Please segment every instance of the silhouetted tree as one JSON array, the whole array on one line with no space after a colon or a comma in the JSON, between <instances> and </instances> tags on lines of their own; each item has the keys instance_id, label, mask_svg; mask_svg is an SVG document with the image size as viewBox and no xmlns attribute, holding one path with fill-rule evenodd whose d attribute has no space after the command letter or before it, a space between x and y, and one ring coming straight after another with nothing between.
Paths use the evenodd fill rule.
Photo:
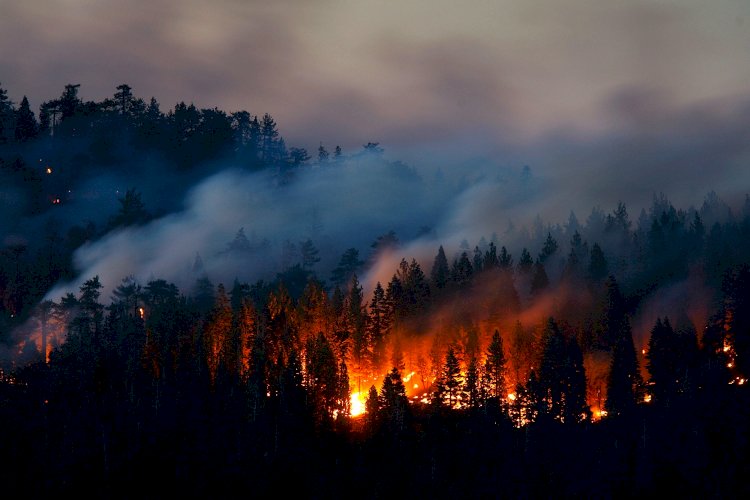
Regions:
<instances>
[{"instance_id":1,"label":"silhouetted tree","mask_svg":"<svg viewBox=\"0 0 750 500\"><path fill-rule=\"evenodd\" d=\"M331 282L335 285L341 286L350 281L353 275L359 271L364 262L359 259L359 253L357 249L353 248L349 248L343 253L337 266L332 272L331 277Z\"/></svg>"},{"instance_id":2,"label":"silhouetted tree","mask_svg":"<svg viewBox=\"0 0 750 500\"><path fill-rule=\"evenodd\" d=\"M133 188L127 190L125 196L118 199L121 206L116 216L111 219L109 225L112 228L144 224L150 220L150 214L146 211L144 202L142 201L141 194Z\"/></svg>"},{"instance_id":3,"label":"silhouetted tree","mask_svg":"<svg viewBox=\"0 0 750 500\"><path fill-rule=\"evenodd\" d=\"M625 415L630 413L638 402L642 392L642 381L629 321L625 318L621 326L613 348L610 370L607 381L607 397L604 409L611 415Z\"/></svg>"},{"instance_id":4,"label":"silhouetted tree","mask_svg":"<svg viewBox=\"0 0 750 500\"><path fill-rule=\"evenodd\" d=\"M588 274L590 279L595 282L601 282L608 274L609 270L607 261L601 248L597 243L594 243L591 252L590 260L588 268Z\"/></svg>"},{"instance_id":5,"label":"silhouetted tree","mask_svg":"<svg viewBox=\"0 0 750 500\"><path fill-rule=\"evenodd\" d=\"M394 367L384 379L380 394L380 410L382 417L382 421L388 434L396 436L406 430L409 423L410 415L409 407L404 385L398 368Z\"/></svg>"},{"instance_id":6,"label":"silhouetted tree","mask_svg":"<svg viewBox=\"0 0 750 500\"><path fill-rule=\"evenodd\" d=\"M669 406L670 402L677 394L679 381L678 364L679 344L677 336L668 319L658 318L651 332L646 356L647 362L647 367L651 375L653 398L657 404Z\"/></svg>"},{"instance_id":7,"label":"silhouetted tree","mask_svg":"<svg viewBox=\"0 0 750 500\"><path fill-rule=\"evenodd\" d=\"M506 363L502 338L498 330L495 330L487 350L484 370L490 397L494 398L499 402L504 401L506 388L506 369L505 365Z\"/></svg>"},{"instance_id":8,"label":"silhouetted tree","mask_svg":"<svg viewBox=\"0 0 750 500\"><path fill-rule=\"evenodd\" d=\"M39 129L37 122L33 113L30 108L28 99L24 96L15 115L15 140L19 142L24 142L35 139L38 135Z\"/></svg>"},{"instance_id":9,"label":"silhouetted tree","mask_svg":"<svg viewBox=\"0 0 750 500\"><path fill-rule=\"evenodd\" d=\"M437 389L434 395L433 401L440 406L444 405L448 408L454 408L460 405L462 400L465 400L464 393L464 379L461 373L460 365L455 353L454 347L450 347L447 352L440 379L437 383Z\"/></svg>"},{"instance_id":10,"label":"silhouetted tree","mask_svg":"<svg viewBox=\"0 0 750 500\"><path fill-rule=\"evenodd\" d=\"M431 272L431 282L435 290L441 290L445 288L448 282L450 272L448 262L444 251L442 245L441 245L435 258Z\"/></svg>"},{"instance_id":11,"label":"silhouetted tree","mask_svg":"<svg viewBox=\"0 0 750 500\"><path fill-rule=\"evenodd\" d=\"M306 270L310 270L320 261L320 257L318 257L319 252L318 250L310 239L308 239L300 243L300 251L302 258L302 267Z\"/></svg>"}]
</instances>

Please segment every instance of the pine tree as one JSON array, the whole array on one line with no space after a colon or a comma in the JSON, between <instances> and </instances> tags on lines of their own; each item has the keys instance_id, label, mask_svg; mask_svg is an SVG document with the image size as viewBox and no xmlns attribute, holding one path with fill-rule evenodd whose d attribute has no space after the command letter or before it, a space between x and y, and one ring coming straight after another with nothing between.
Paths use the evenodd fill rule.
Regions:
<instances>
[{"instance_id":1,"label":"pine tree","mask_svg":"<svg viewBox=\"0 0 750 500\"><path fill-rule=\"evenodd\" d=\"M365 403L365 425L370 435L376 434L380 420L381 402L376 388L373 384L368 391L368 396Z\"/></svg>"},{"instance_id":2,"label":"pine tree","mask_svg":"<svg viewBox=\"0 0 750 500\"><path fill-rule=\"evenodd\" d=\"M545 413L559 418L563 412L563 400L566 387L565 375L566 355L565 339L553 318L549 318L542 336L542 356L539 369L539 385L541 390L540 395L544 403L543 408Z\"/></svg>"},{"instance_id":3,"label":"pine tree","mask_svg":"<svg viewBox=\"0 0 750 500\"><path fill-rule=\"evenodd\" d=\"M7 91L0 86L0 145L8 142L12 139L15 126L13 123L15 114L12 102L7 98Z\"/></svg>"},{"instance_id":4,"label":"pine tree","mask_svg":"<svg viewBox=\"0 0 750 500\"><path fill-rule=\"evenodd\" d=\"M446 355L438 388L437 398L439 399L440 404L447 405L448 408L456 408L460 405L464 395L464 380L461 374L460 365L455 353L454 347L450 347Z\"/></svg>"},{"instance_id":5,"label":"pine tree","mask_svg":"<svg viewBox=\"0 0 750 500\"><path fill-rule=\"evenodd\" d=\"M109 223L110 228L124 227L143 224L150 220L150 215L146 209L141 197L141 193L137 192L135 188L127 189L125 197L117 199L121 206L116 216L111 219Z\"/></svg>"},{"instance_id":6,"label":"pine tree","mask_svg":"<svg viewBox=\"0 0 750 500\"><path fill-rule=\"evenodd\" d=\"M567 342L567 358L566 370L567 386L564 395L564 411L562 415L564 423L579 423L591 419L591 412L586 400L587 391L585 370L583 362L583 356L575 336Z\"/></svg>"},{"instance_id":7,"label":"pine tree","mask_svg":"<svg viewBox=\"0 0 750 500\"><path fill-rule=\"evenodd\" d=\"M498 264L501 269L506 270L511 270L513 267L513 259L511 254L507 250L505 246L503 246L500 251L500 255L498 258Z\"/></svg>"},{"instance_id":8,"label":"pine tree","mask_svg":"<svg viewBox=\"0 0 750 500\"><path fill-rule=\"evenodd\" d=\"M360 269L364 262L359 259L359 253L357 249L353 248L349 248L341 256L338 266L331 272L331 281L333 284L341 286L350 281L353 275Z\"/></svg>"},{"instance_id":9,"label":"pine tree","mask_svg":"<svg viewBox=\"0 0 750 500\"><path fill-rule=\"evenodd\" d=\"M482 267L488 270L497 268L499 266L499 262L497 254L497 248L494 243L495 242L490 242L487 249L484 254L483 258Z\"/></svg>"},{"instance_id":10,"label":"pine tree","mask_svg":"<svg viewBox=\"0 0 750 500\"><path fill-rule=\"evenodd\" d=\"M518 263L518 272L522 275L530 275L533 270L534 262L530 254L526 248L524 248Z\"/></svg>"},{"instance_id":11,"label":"pine tree","mask_svg":"<svg viewBox=\"0 0 750 500\"><path fill-rule=\"evenodd\" d=\"M369 359L370 343L366 326L366 316L363 301L362 287L360 285L356 274L354 274L349 285L349 291L346 302L346 309L347 321L352 341L352 351L353 359L357 372L365 372L369 371L367 366Z\"/></svg>"},{"instance_id":12,"label":"pine tree","mask_svg":"<svg viewBox=\"0 0 750 500\"><path fill-rule=\"evenodd\" d=\"M591 250L590 262L588 268L588 275L591 280L596 283L601 282L609 273L608 263L600 246L595 242Z\"/></svg>"},{"instance_id":13,"label":"pine tree","mask_svg":"<svg viewBox=\"0 0 750 500\"><path fill-rule=\"evenodd\" d=\"M82 103L78 96L78 90L81 84L66 84L62 95L58 101L58 104L62 120L72 117L81 107Z\"/></svg>"},{"instance_id":14,"label":"pine tree","mask_svg":"<svg viewBox=\"0 0 750 500\"><path fill-rule=\"evenodd\" d=\"M383 423L389 434L396 435L405 431L409 422L410 415L405 388L398 368L394 367L384 379L380 395L380 405Z\"/></svg>"},{"instance_id":15,"label":"pine tree","mask_svg":"<svg viewBox=\"0 0 750 500\"><path fill-rule=\"evenodd\" d=\"M479 247L480 246L475 246L472 262L472 266L476 274L480 274L483 269L483 255Z\"/></svg>"},{"instance_id":16,"label":"pine tree","mask_svg":"<svg viewBox=\"0 0 750 500\"><path fill-rule=\"evenodd\" d=\"M495 399L499 402L503 401L505 397L505 379L506 363L502 338L498 330L495 330L487 350L484 371L489 391L489 396Z\"/></svg>"},{"instance_id":17,"label":"pine tree","mask_svg":"<svg viewBox=\"0 0 750 500\"><path fill-rule=\"evenodd\" d=\"M260 123L260 137L261 159L266 164L278 163L283 157L280 150L280 140L276 122L269 113L264 114Z\"/></svg>"},{"instance_id":18,"label":"pine tree","mask_svg":"<svg viewBox=\"0 0 750 500\"><path fill-rule=\"evenodd\" d=\"M338 367L336 393L336 404L337 420L348 418L351 410L350 389L350 383L348 373L347 366L344 360L341 360Z\"/></svg>"},{"instance_id":19,"label":"pine tree","mask_svg":"<svg viewBox=\"0 0 750 500\"><path fill-rule=\"evenodd\" d=\"M385 361L387 340L390 328L386 307L385 298L385 292L379 281L374 290L369 309L369 320L367 324L367 328L368 336L372 345L372 365L373 369L379 369Z\"/></svg>"},{"instance_id":20,"label":"pine tree","mask_svg":"<svg viewBox=\"0 0 750 500\"><path fill-rule=\"evenodd\" d=\"M448 282L450 272L448 262L443 247L441 245L435 258L431 272L431 278L432 286L437 290L441 290L445 288Z\"/></svg>"},{"instance_id":21,"label":"pine tree","mask_svg":"<svg viewBox=\"0 0 750 500\"><path fill-rule=\"evenodd\" d=\"M404 258L401 263L397 274L402 283L403 291L403 297L404 315L409 316L418 314L424 311L428 307L430 296L430 289L426 278L419 264L413 258L410 264L407 264Z\"/></svg>"},{"instance_id":22,"label":"pine tree","mask_svg":"<svg viewBox=\"0 0 750 500\"><path fill-rule=\"evenodd\" d=\"M600 338L598 340L599 347L609 350L613 348L618 340L623 336L624 323L627 321L625 306L625 299L620 291L619 286L616 280L613 276L609 276L605 282L605 308L601 326Z\"/></svg>"},{"instance_id":23,"label":"pine tree","mask_svg":"<svg viewBox=\"0 0 750 500\"><path fill-rule=\"evenodd\" d=\"M543 245L542 250L538 258L541 263L545 263L552 255L554 255L558 248L557 241L552 237L549 231L547 237Z\"/></svg>"},{"instance_id":24,"label":"pine tree","mask_svg":"<svg viewBox=\"0 0 750 500\"><path fill-rule=\"evenodd\" d=\"M537 298L545 292L549 286L549 279L545 270L544 264L539 260L537 260L533 268L533 274L531 282L531 297Z\"/></svg>"},{"instance_id":25,"label":"pine tree","mask_svg":"<svg viewBox=\"0 0 750 500\"><path fill-rule=\"evenodd\" d=\"M636 353L629 321L625 318L613 349L607 385L607 398L605 404L606 411L611 415L627 415L632 411L639 398L642 382Z\"/></svg>"},{"instance_id":26,"label":"pine tree","mask_svg":"<svg viewBox=\"0 0 750 500\"><path fill-rule=\"evenodd\" d=\"M36 138L39 132L39 128L34 115L30 108L28 98L24 96L16 113L15 118L15 140L18 142L25 142Z\"/></svg>"},{"instance_id":27,"label":"pine tree","mask_svg":"<svg viewBox=\"0 0 750 500\"><path fill-rule=\"evenodd\" d=\"M323 333L319 333L315 339L310 339L306 348L306 359L307 387L313 409L314 418L317 424L324 427L331 423L334 413L340 407L341 385L340 368L336 362L335 355L330 344Z\"/></svg>"},{"instance_id":28,"label":"pine tree","mask_svg":"<svg viewBox=\"0 0 750 500\"><path fill-rule=\"evenodd\" d=\"M663 321L659 317L651 331L646 357L648 370L651 376L653 399L655 403L665 406L669 406L672 399L677 395L679 384L679 378L681 374L679 368L680 342L668 319L665 317Z\"/></svg>"},{"instance_id":29,"label":"pine tree","mask_svg":"<svg viewBox=\"0 0 750 500\"><path fill-rule=\"evenodd\" d=\"M473 274L473 268L466 252L462 252L458 259L454 260L451 271L451 280L458 288L466 287L470 284Z\"/></svg>"},{"instance_id":30,"label":"pine tree","mask_svg":"<svg viewBox=\"0 0 750 500\"><path fill-rule=\"evenodd\" d=\"M117 104L118 111L122 115L127 115L130 111L132 106L133 100L132 88L126 84L122 84L116 87L117 91L114 95L114 99Z\"/></svg>"},{"instance_id":31,"label":"pine tree","mask_svg":"<svg viewBox=\"0 0 750 500\"><path fill-rule=\"evenodd\" d=\"M310 239L300 242L300 253L302 257L302 268L305 270L312 270L315 265L320 261L320 257L318 257L318 250Z\"/></svg>"},{"instance_id":32,"label":"pine tree","mask_svg":"<svg viewBox=\"0 0 750 500\"><path fill-rule=\"evenodd\" d=\"M582 353L575 338L567 341L553 318L549 318L542 339L542 356L539 372L538 386L542 412L565 423L575 423L589 418L590 410L586 402L586 381Z\"/></svg>"}]
</instances>

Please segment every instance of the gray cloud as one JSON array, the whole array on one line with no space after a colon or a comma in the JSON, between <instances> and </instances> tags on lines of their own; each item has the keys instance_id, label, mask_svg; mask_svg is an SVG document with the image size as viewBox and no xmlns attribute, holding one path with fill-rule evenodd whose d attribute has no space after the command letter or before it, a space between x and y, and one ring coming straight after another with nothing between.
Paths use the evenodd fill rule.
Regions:
<instances>
[{"instance_id":1,"label":"gray cloud","mask_svg":"<svg viewBox=\"0 0 750 500\"><path fill-rule=\"evenodd\" d=\"M35 104L58 95L66 82L81 83L83 97L100 99L113 93L115 85L126 81L145 97L154 95L168 107L179 100L194 101L200 106L245 109L255 113L272 112L291 142L313 147L321 140L350 147L372 139L401 148L435 139L452 140L476 132L524 143L564 125L572 130L591 132L610 128L612 117L605 102L624 88L657 87L679 107L741 93L750 77L750 63L746 58L750 35L743 27L749 10L745 2L722 0L707 5L699 0L654 2L640 1L598 3L590 0L527 2L473 2L469 5L443 0L426 3L416 0L388 3L314 1L300 2L126 0L116 3L93 0L42 0L31 2L0 1L0 78L15 100L26 92Z\"/></svg>"}]
</instances>

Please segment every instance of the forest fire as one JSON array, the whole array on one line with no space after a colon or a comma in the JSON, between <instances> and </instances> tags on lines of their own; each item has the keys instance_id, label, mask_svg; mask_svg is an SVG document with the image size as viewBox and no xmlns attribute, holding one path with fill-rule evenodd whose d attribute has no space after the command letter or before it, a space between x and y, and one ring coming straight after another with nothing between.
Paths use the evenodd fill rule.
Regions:
<instances>
[{"instance_id":1,"label":"forest fire","mask_svg":"<svg viewBox=\"0 0 750 500\"><path fill-rule=\"evenodd\" d=\"M365 413L366 405L366 396L364 393L356 392L352 392L350 398L350 415L353 417L357 417Z\"/></svg>"}]
</instances>

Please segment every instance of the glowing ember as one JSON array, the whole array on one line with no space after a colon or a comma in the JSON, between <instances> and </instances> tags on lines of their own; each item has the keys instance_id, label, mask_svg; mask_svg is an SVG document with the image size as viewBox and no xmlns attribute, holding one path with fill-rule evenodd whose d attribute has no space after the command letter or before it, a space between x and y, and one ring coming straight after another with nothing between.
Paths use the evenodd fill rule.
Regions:
<instances>
[{"instance_id":1,"label":"glowing ember","mask_svg":"<svg viewBox=\"0 0 750 500\"><path fill-rule=\"evenodd\" d=\"M359 392L352 392L350 398L350 414L353 418L361 415L365 413L365 404L366 394Z\"/></svg>"},{"instance_id":2,"label":"glowing ember","mask_svg":"<svg viewBox=\"0 0 750 500\"><path fill-rule=\"evenodd\" d=\"M515 393L509 393L507 396L507 400L511 401L511 402L516 400L516 396Z\"/></svg>"},{"instance_id":3,"label":"glowing ember","mask_svg":"<svg viewBox=\"0 0 750 500\"><path fill-rule=\"evenodd\" d=\"M652 396L650 394L646 394L643 399L644 403L650 403L652 399Z\"/></svg>"},{"instance_id":4,"label":"glowing ember","mask_svg":"<svg viewBox=\"0 0 750 500\"><path fill-rule=\"evenodd\" d=\"M403 376L403 381L404 383L408 383L410 380L416 373L414 370L407 375L404 378Z\"/></svg>"},{"instance_id":5,"label":"glowing ember","mask_svg":"<svg viewBox=\"0 0 750 500\"><path fill-rule=\"evenodd\" d=\"M138 308L139 315L141 319L144 319L145 313L144 309L141 307Z\"/></svg>"},{"instance_id":6,"label":"glowing ember","mask_svg":"<svg viewBox=\"0 0 750 500\"><path fill-rule=\"evenodd\" d=\"M51 174L53 172L52 168L48 167L46 169L46 173L49 174Z\"/></svg>"}]
</instances>

